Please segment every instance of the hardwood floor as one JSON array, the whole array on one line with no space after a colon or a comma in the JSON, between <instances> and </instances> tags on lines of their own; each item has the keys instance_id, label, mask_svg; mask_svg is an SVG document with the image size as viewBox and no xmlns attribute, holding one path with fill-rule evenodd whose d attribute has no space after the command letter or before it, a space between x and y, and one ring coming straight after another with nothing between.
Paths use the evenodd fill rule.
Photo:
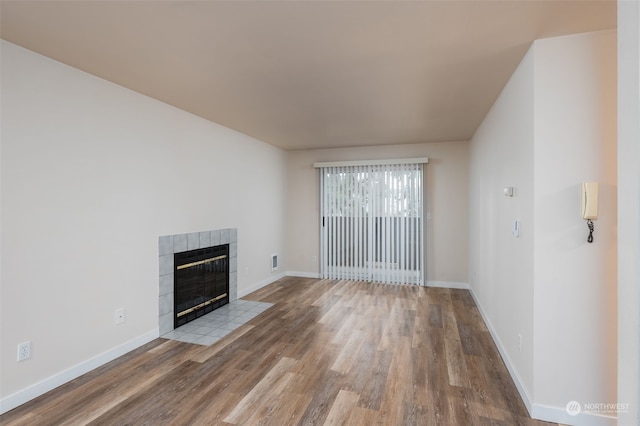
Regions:
<instances>
[{"instance_id":1,"label":"hardwood floor","mask_svg":"<svg viewBox=\"0 0 640 426\"><path fill-rule=\"evenodd\" d=\"M201 346L159 338L140 348L1 416L1 425L228 425L374 425L531 425L548 424L530 419L513 383L468 291L287 277L249 295L245 299L274 303L273 307L212 346Z\"/></svg>"}]
</instances>

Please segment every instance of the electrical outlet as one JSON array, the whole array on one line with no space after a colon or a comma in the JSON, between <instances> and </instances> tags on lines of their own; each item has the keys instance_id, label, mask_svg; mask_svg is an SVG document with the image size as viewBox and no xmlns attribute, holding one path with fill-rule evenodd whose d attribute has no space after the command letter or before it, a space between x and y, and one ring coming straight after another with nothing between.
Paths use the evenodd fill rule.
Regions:
<instances>
[{"instance_id":1,"label":"electrical outlet","mask_svg":"<svg viewBox=\"0 0 640 426\"><path fill-rule=\"evenodd\" d=\"M20 362L29 359L31 356L31 342L29 341L18 344L17 349L17 361Z\"/></svg>"},{"instance_id":2,"label":"electrical outlet","mask_svg":"<svg viewBox=\"0 0 640 426\"><path fill-rule=\"evenodd\" d=\"M518 334L518 349L520 353L522 350L522 335L520 334Z\"/></svg>"},{"instance_id":3,"label":"electrical outlet","mask_svg":"<svg viewBox=\"0 0 640 426\"><path fill-rule=\"evenodd\" d=\"M124 308L120 308L115 311L115 324L120 324L125 322L125 313Z\"/></svg>"},{"instance_id":4,"label":"electrical outlet","mask_svg":"<svg viewBox=\"0 0 640 426\"><path fill-rule=\"evenodd\" d=\"M317 263L317 255L316 257L315 255L311 257L312 264L313 263Z\"/></svg>"}]
</instances>

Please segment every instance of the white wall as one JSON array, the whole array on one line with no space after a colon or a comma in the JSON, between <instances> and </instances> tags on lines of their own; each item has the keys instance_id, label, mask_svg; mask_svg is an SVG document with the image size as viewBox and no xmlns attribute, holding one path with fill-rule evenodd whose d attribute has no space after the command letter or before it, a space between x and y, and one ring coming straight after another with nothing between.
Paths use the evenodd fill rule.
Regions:
<instances>
[{"instance_id":1,"label":"white wall","mask_svg":"<svg viewBox=\"0 0 640 426\"><path fill-rule=\"evenodd\" d=\"M287 241L289 257L289 270L292 274L314 276L319 275L319 264L311 259L320 257L319 226L319 171L313 168L313 162L422 157L429 157L429 163L425 165L425 211L431 213L431 219L425 222L426 237L425 241L427 281L429 285L468 286L468 142L447 142L384 146L379 146L293 151L288 152L287 170L289 223Z\"/></svg>"},{"instance_id":2,"label":"white wall","mask_svg":"<svg viewBox=\"0 0 640 426\"><path fill-rule=\"evenodd\" d=\"M585 403L616 403L616 315L617 270L616 129L616 31L607 31L551 39L539 40L534 43L535 62L534 225L534 396L536 405L562 410L570 400ZM587 243L588 228L581 218L581 184L584 180L599 182L599 216L595 224L594 244Z\"/></svg>"},{"instance_id":3,"label":"white wall","mask_svg":"<svg viewBox=\"0 0 640 426\"><path fill-rule=\"evenodd\" d=\"M572 399L581 403L616 403L616 397L616 192L616 46L615 30L536 41L471 141L470 170L470 209L479 213L470 217L470 269L472 290L528 408L534 417L551 421L575 424L610 424L605 413L589 413L574 417L568 415L564 407ZM595 243L587 244L588 229L580 216L580 185L582 181L600 181L600 215L596 222ZM508 233L514 219L522 220L521 235L517 240ZM503 186L516 186L516 196L511 199L500 194ZM522 349L519 348L518 334L522 336Z\"/></svg>"},{"instance_id":4,"label":"white wall","mask_svg":"<svg viewBox=\"0 0 640 426\"><path fill-rule=\"evenodd\" d=\"M3 41L2 48L1 242L2 246L0 355L2 411L82 369L125 349L158 335L158 236L230 227L238 228L238 293L273 279L269 262L271 253L280 253L281 268L286 268L286 152ZM32 341L32 359L16 363L16 346L23 341ZM114 325L114 311L121 306L126 309L126 323Z\"/></svg>"},{"instance_id":5,"label":"white wall","mask_svg":"<svg viewBox=\"0 0 640 426\"><path fill-rule=\"evenodd\" d=\"M533 54L530 50L520 64L472 139L470 145L470 274L471 288L488 326L506 361L525 401L530 401L533 395L533 151L534 124L533 109ZM520 235L517 239L511 232L514 220L520 221ZM504 187L514 187L514 197L504 196ZM520 349L519 335L522 340Z\"/></svg>"},{"instance_id":6,"label":"white wall","mask_svg":"<svg viewBox=\"0 0 640 426\"><path fill-rule=\"evenodd\" d=\"M628 405L628 409L620 411L618 421L619 426L640 424L640 205L640 129L639 121L640 113L640 3L636 1L619 0L618 5L618 223L620 231L618 237L618 375L618 402Z\"/></svg>"}]
</instances>

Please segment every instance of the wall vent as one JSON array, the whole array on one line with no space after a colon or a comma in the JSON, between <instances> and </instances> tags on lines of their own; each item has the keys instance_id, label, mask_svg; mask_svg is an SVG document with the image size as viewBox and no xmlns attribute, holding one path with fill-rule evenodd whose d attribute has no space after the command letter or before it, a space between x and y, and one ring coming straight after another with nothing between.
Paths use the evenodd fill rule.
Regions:
<instances>
[{"instance_id":1,"label":"wall vent","mask_svg":"<svg viewBox=\"0 0 640 426\"><path fill-rule=\"evenodd\" d=\"M272 254L271 257L271 271L277 271L278 269L278 255L276 254Z\"/></svg>"}]
</instances>

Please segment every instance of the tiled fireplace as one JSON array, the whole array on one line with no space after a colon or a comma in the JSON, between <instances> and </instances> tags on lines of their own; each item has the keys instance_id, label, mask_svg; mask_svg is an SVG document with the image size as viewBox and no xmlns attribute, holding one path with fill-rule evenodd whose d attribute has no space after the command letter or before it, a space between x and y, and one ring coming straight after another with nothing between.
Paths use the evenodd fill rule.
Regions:
<instances>
[{"instance_id":1,"label":"tiled fireplace","mask_svg":"<svg viewBox=\"0 0 640 426\"><path fill-rule=\"evenodd\" d=\"M229 303L237 300L237 228L222 229L183 234L160 236L158 244L159 248L159 328L160 336L174 330L174 320L176 316L174 310L174 254L183 252L228 244L229 270Z\"/></svg>"}]
</instances>

